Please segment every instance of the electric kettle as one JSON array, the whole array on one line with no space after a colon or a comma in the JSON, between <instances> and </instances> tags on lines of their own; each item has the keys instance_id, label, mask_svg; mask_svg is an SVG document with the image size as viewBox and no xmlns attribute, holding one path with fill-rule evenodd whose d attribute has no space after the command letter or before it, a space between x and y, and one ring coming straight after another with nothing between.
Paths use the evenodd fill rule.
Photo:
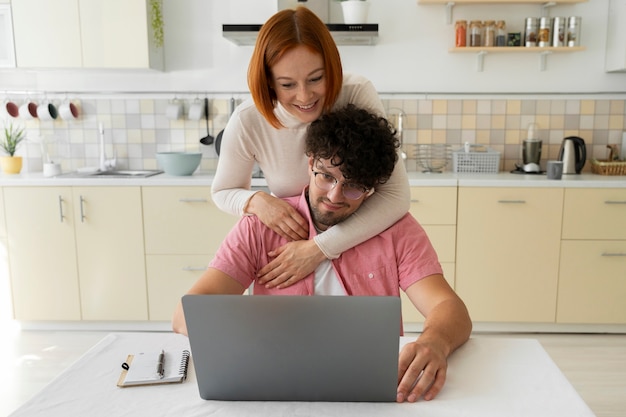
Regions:
<instances>
[{"instance_id":1,"label":"electric kettle","mask_svg":"<svg viewBox=\"0 0 626 417\"><path fill-rule=\"evenodd\" d=\"M586 148L584 140L579 137L572 136L564 138L559 153L558 160L563 161L563 174L580 174L586 162Z\"/></svg>"}]
</instances>

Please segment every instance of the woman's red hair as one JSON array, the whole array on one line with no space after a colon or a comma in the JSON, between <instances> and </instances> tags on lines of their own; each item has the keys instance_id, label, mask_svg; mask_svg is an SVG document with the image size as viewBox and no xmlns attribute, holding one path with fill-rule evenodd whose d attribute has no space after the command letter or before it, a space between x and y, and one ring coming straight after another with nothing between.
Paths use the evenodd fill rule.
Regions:
<instances>
[{"instance_id":1,"label":"woman's red hair","mask_svg":"<svg viewBox=\"0 0 626 417\"><path fill-rule=\"evenodd\" d=\"M271 68L283 55L287 51L297 46L303 45L322 57L325 72L326 92L323 112L329 112L332 108L342 87L343 75L339 52L331 34L324 23L311 11L304 7L279 11L274 15L261 27L251 59L248 70L248 86L256 106L268 122L277 129L283 127L273 112L277 100L275 92L271 86Z\"/></svg>"}]
</instances>

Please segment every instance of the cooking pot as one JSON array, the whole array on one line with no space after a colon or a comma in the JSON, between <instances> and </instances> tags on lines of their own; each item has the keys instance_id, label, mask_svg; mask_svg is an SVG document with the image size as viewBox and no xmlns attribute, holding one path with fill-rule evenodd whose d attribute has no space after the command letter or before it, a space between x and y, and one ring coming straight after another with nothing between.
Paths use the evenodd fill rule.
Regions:
<instances>
[{"instance_id":1,"label":"cooking pot","mask_svg":"<svg viewBox=\"0 0 626 417\"><path fill-rule=\"evenodd\" d=\"M572 136L564 138L559 153L558 160L563 161L563 174L580 174L586 162L586 148L584 140L579 137Z\"/></svg>"}]
</instances>

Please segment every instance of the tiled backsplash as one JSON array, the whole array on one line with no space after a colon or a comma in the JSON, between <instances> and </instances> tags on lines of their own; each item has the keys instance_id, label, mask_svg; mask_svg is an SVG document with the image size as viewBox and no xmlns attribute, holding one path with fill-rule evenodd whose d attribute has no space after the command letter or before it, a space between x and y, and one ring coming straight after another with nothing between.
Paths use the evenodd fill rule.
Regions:
<instances>
[{"instance_id":1,"label":"tiled backsplash","mask_svg":"<svg viewBox=\"0 0 626 417\"><path fill-rule=\"evenodd\" d=\"M522 141L526 138L528 125L533 122L539 125L539 137L543 140L542 167L548 159L556 159L562 139L568 136L581 136L587 144L588 157L607 158L607 144L621 143L622 132L626 131L626 98L600 98L499 98L466 97L458 98L429 98L396 95L382 99L389 114L401 112L405 114L403 138L408 156L407 167L410 171L419 170L411 144L448 143L456 150L466 142L483 144L501 153L501 170L510 171L520 159ZM50 158L62 164L63 172L90 166L98 167L99 147L98 123L102 123L105 129L106 157L116 156L118 167L132 169L156 169L155 151L202 151L204 155L200 169L205 171L215 169L217 158L214 147L200 144L199 139L207 135L206 120L187 120L187 111L194 97L176 97L184 102L185 110L183 118L170 121L165 115L165 109L171 99L147 95L139 97L122 95L79 97L73 98L80 111L79 118L72 121L58 120L50 121L11 119L5 115L1 123L12 122L26 127L28 143L19 148L17 154L24 157L24 172L42 171L42 152L41 141L46 141ZM230 97L209 96L209 131L214 138L226 124ZM24 97L14 98L9 95L1 98L13 100L20 105ZM63 100L52 100L56 105ZM450 163L446 170L453 169Z\"/></svg>"}]
</instances>

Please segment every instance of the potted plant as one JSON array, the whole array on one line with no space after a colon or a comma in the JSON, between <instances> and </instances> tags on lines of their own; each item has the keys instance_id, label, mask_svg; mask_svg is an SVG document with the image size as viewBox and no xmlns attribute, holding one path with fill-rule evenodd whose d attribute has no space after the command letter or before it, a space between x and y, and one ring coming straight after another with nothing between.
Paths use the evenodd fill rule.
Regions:
<instances>
[{"instance_id":1,"label":"potted plant","mask_svg":"<svg viewBox=\"0 0 626 417\"><path fill-rule=\"evenodd\" d=\"M22 141L25 140L25 135L24 128L15 127L12 123L7 127L5 124L3 136L0 139L0 148L9 156L4 156L0 157L0 164L4 173L10 174L16 174L20 172L22 167L22 156L15 156L15 152Z\"/></svg>"},{"instance_id":2,"label":"potted plant","mask_svg":"<svg viewBox=\"0 0 626 417\"><path fill-rule=\"evenodd\" d=\"M349 24L362 24L367 22L368 13L370 4L369 1L363 0L339 0L342 7L344 23Z\"/></svg>"}]
</instances>

